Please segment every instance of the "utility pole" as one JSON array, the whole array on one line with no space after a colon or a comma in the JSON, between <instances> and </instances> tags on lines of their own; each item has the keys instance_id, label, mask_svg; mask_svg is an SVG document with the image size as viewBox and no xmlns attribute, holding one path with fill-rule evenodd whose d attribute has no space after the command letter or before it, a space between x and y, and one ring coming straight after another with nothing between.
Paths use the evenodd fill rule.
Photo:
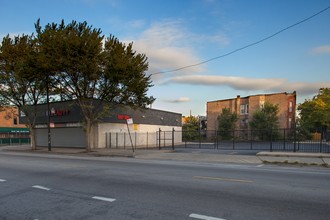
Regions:
<instances>
[{"instance_id":1,"label":"utility pole","mask_svg":"<svg viewBox=\"0 0 330 220\"><path fill-rule=\"evenodd\" d=\"M51 151L51 139L50 124L50 120L51 114L50 110L49 95L49 76L47 73L46 88L46 94L47 98L46 96L47 106L47 127L48 133L47 131L48 135L48 150Z\"/></svg>"}]
</instances>

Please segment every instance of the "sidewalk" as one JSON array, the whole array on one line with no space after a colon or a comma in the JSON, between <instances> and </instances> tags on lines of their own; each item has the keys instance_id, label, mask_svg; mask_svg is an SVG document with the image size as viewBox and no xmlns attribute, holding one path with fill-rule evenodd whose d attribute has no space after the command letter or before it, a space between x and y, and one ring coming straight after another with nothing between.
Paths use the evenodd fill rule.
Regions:
<instances>
[{"instance_id":1,"label":"sidewalk","mask_svg":"<svg viewBox=\"0 0 330 220\"><path fill-rule=\"evenodd\" d=\"M330 154L310 153L277 152L260 152L255 155L241 155L237 154L233 155L219 153L219 151L212 152L199 150L187 152L183 151L150 149L136 149L134 153L133 153L132 149L94 149L90 152L86 152L86 150L81 148L54 148L54 146L50 152L47 147L40 147L35 151L31 150L30 146L24 145L20 145L16 146L0 146L0 151L23 152L28 153L51 154L58 154L84 156L107 157L121 157L151 160L163 160L184 161L191 162L214 163L224 163L247 164L278 163L289 164L316 165L330 167Z\"/></svg>"}]
</instances>

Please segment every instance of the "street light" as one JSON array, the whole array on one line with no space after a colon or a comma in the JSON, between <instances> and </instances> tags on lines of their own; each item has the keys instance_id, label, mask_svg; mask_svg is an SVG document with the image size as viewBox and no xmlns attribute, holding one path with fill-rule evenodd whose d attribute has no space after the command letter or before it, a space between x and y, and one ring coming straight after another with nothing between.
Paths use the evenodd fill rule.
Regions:
<instances>
[{"instance_id":1,"label":"street light","mask_svg":"<svg viewBox=\"0 0 330 220\"><path fill-rule=\"evenodd\" d=\"M50 111L49 94L49 76L47 73L46 86L46 93L47 109L47 121L48 137L48 150L51 151L51 140L50 123L50 116L51 112Z\"/></svg>"}]
</instances>

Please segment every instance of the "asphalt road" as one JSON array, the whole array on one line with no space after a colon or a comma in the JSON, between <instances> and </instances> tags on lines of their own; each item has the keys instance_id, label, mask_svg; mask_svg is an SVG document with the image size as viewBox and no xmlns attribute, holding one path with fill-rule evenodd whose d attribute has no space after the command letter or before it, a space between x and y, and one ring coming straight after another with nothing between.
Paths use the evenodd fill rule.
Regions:
<instances>
[{"instance_id":1,"label":"asphalt road","mask_svg":"<svg viewBox=\"0 0 330 220\"><path fill-rule=\"evenodd\" d=\"M191 219L219 220L288 219L330 219L330 170L326 168L314 167L285 167L258 165L200 164L191 162L140 160L130 158L76 157L53 155L41 155L0 152L0 219L27 219L31 220L54 219L114 219L118 220L141 219Z\"/></svg>"}]
</instances>

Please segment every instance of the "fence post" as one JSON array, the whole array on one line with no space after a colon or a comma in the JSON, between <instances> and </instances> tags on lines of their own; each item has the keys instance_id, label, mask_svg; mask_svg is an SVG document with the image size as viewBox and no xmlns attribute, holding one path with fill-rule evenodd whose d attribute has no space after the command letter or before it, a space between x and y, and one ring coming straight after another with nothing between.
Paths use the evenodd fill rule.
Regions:
<instances>
[{"instance_id":1,"label":"fence post","mask_svg":"<svg viewBox=\"0 0 330 220\"><path fill-rule=\"evenodd\" d=\"M293 152L296 152L296 134L297 130L295 125L294 130L294 147Z\"/></svg>"},{"instance_id":2,"label":"fence post","mask_svg":"<svg viewBox=\"0 0 330 220\"><path fill-rule=\"evenodd\" d=\"M218 150L218 133L216 129L215 132L215 146Z\"/></svg>"},{"instance_id":3,"label":"fence post","mask_svg":"<svg viewBox=\"0 0 330 220\"><path fill-rule=\"evenodd\" d=\"M105 148L108 148L108 133L105 133L105 140L106 138L105 143Z\"/></svg>"},{"instance_id":4,"label":"fence post","mask_svg":"<svg viewBox=\"0 0 330 220\"><path fill-rule=\"evenodd\" d=\"M201 150L201 131L199 129L199 147Z\"/></svg>"},{"instance_id":5,"label":"fence post","mask_svg":"<svg viewBox=\"0 0 330 220\"><path fill-rule=\"evenodd\" d=\"M109 141L110 143L109 148L113 147L112 146L112 135L110 131L109 136Z\"/></svg>"},{"instance_id":6,"label":"fence post","mask_svg":"<svg viewBox=\"0 0 330 220\"><path fill-rule=\"evenodd\" d=\"M174 142L175 132L174 134L175 130L173 127L172 132L172 150L174 150Z\"/></svg>"},{"instance_id":7,"label":"fence post","mask_svg":"<svg viewBox=\"0 0 330 220\"><path fill-rule=\"evenodd\" d=\"M137 147L137 132L135 132L135 150Z\"/></svg>"},{"instance_id":8,"label":"fence post","mask_svg":"<svg viewBox=\"0 0 330 220\"><path fill-rule=\"evenodd\" d=\"M159 139L158 137L159 145L159 150L161 150L161 129L159 127Z\"/></svg>"},{"instance_id":9,"label":"fence post","mask_svg":"<svg viewBox=\"0 0 330 220\"><path fill-rule=\"evenodd\" d=\"M285 133L286 129L284 127L283 132L283 141L284 139L283 145L283 149L285 152L286 148L286 136L285 138L286 134L286 131Z\"/></svg>"},{"instance_id":10,"label":"fence post","mask_svg":"<svg viewBox=\"0 0 330 220\"><path fill-rule=\"evenodd\" d=\"M118 147L118 132L116 132L116 150Z\"/></svg>"},{"instance_id":11,"label":"fence post","mask_svg":"<svg viewBox=\"0 0 330 220\"><path fill-rule=\"evenodd\" d=\"M320 142L320 147L319 152L322 153L322 137L323 133L321 129Z\"/></svg>"},{"instance_id":12,"label":"fence post","mask_svg":"<svg viewBox=\"0 0 330 220\"><path fill-rule=\"evenodd\" d=\"M250 150L252 150L253 149L252 136L250 128L248 131L248 137L250 140Z\"/></svg>"},{"instance_id":13,"label":"fence post","mask_svg":"<svg viewBox=\"0 0 330 220\"><path fill-rule=\"evenodd\" d=\"M272 144L273 140L272 141L273 137L273 131L271 127L270 132L271 132L270 137L270 152L274 151L273 150L273 142Z\"/></svg>"},{"instance_id":14,"label":"fence post","mask_svg":"<svg viewBox=\"0 0 330 220\"><path fill-rule=\"evenodd\" d=\"M233 146L233 150L235 150L235 130L232 130Z\"/></svg>"},{"instance_id":15,"label":"fence post","mask_svg":"<svg viewBox=\"0 0 330 220\"><path fill-rule=\"evenodd\" d=\"M124 132L124 149L126 149L126 132Z\"/></svg>"}]
</instances>

